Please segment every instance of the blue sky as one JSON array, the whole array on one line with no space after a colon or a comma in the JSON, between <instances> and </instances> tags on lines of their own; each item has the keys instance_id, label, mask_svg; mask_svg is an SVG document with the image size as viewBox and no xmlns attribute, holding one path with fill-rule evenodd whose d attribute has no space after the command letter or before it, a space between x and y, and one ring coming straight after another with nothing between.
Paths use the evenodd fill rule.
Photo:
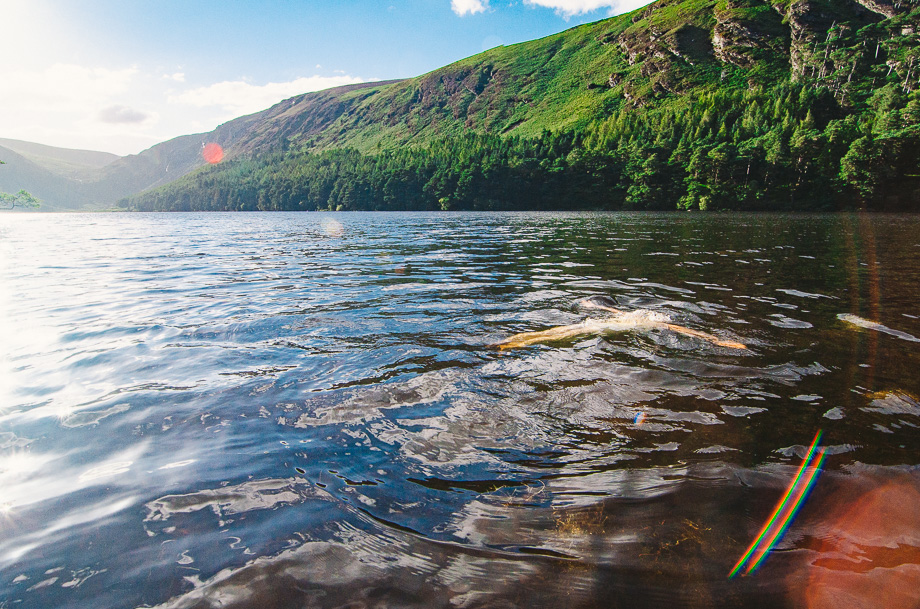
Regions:
<instances>
[{"instance_id":1,"label":"blue sky","mask_svg":"<svg viewBox=\"0 0 920 609\"><path fill-rule=\"evenodd\" d=\"M0 0L0 55L8 60L0 63L0 136L64 147L104 150L118 154L134 153L172 137L209 130L234 117L260 110L299 93L355 82L416 76L500 44L510 44L540 37L642 6L645 0L238 0Z\"/></svg>"}]
</instances>

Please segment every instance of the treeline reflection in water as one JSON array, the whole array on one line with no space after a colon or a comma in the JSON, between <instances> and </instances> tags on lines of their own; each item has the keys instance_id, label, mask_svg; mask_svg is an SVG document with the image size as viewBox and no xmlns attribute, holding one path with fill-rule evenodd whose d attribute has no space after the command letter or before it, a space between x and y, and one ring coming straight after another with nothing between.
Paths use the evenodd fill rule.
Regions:
<instances>
[{"instance_id":1,"label":"treeline reflection in water","mask_svg":"<svg viewBox=\"0 0 920 609\"><path fill-rule=\"evenodd\" d=\"M577 214L313 214L155 215L18 215L0 217L0 328L3 338L0 401L0 607L917 607L920 600L920 475L917 359L920 220L913 217ZM799 471L819 428L824 460L808 498L756 570L730 578L729 573L765 526ZM652 321L629 325L621 319L581 332L586 297ZM518 336L514 350L489 348Z\"/></svg>"}]
</instances>

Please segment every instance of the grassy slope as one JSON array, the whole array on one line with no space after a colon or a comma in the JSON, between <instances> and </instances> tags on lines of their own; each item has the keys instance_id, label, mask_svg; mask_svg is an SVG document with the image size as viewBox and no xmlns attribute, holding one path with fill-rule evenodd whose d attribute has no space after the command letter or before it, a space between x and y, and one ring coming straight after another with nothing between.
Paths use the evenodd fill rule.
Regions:
<instances>
[{"instance_id":1,"label":"grassy slope","mask_svg":"<svg viewBox=\"0 0 920 609\"><path fill-rule=\"evenodd\" d=\"M321 149L350 146L367 151L413 143L422 143L438 137L456 135L469 129L533 137L544 130L565 130L585 124L597 116L608 114L622 102L622 95L606 87L589 90L588 84L605 84L613 68L625 62L619 49L600 40L610 29L611 19L575 28L543 39L490 50L413 79L374 87L326 92L304 96L293 104L308 112L321 105L323 110L338 115L319 130L311 123L292 129L265 124L263 130L284 131L291 144ZM299 120L293 111L289 116L275 113L278 122ZM244 146L241 151L251 150L253 146Z\"/></svg>"},{"instance_id":2,"label":"grassy slope","mask_svg":"<svg viewBox=\"0 0 920 609\"><path fill-rule=\"evenodd\" d=\"M570 29L543 39L492 49L416 78L377 87L336 90L303 96L293 103L288 116L278 113L260 129L284 133L290 144L313 149L352 147L368 152L410 144L424 144L434 138L456 135L468 130L533 137L544 131L575 130L615 112L625 104L644 104L657 97L679 98L682 94L720 87L726 65L715 58L710 40L718 19L740 19L766 33L770 43L750 53L757 64L744 75L764 83L788 73L787 44L788 30L781 25L781 16L762 0L727 5L727 0L662 0L642 10ZM280 127L286 120L301 121L301 114L318 111L326 119L321 126L308 119L300 128ZM616 75L617 86L607 86L610 75ZM730 76L740 71L736 66L728 65ZM240 152L252 152L253 146L240 146Z\"/></svg>"}]
</instances>

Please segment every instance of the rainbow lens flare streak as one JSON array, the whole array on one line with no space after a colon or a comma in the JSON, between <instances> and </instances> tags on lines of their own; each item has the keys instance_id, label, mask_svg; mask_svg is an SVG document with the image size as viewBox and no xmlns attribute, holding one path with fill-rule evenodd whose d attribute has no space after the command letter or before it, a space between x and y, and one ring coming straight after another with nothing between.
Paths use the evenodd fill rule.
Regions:
<instances>
[{"instance_id":1,"label":"rainbow lens flare streak","mask_svg":"<svg viewBox=\"0 0 920 609\"><path fill-rule=\"evenodd\" d=\"M740 560L736 564L729 574L729 578L734 578L747 563L744 574L748 575L755 571L788 528L816 481L826 454L824 448L817 448L823 431L819 430L810 446L805 458L791 484L766 523Z\"/></svg>"}]
</instances>

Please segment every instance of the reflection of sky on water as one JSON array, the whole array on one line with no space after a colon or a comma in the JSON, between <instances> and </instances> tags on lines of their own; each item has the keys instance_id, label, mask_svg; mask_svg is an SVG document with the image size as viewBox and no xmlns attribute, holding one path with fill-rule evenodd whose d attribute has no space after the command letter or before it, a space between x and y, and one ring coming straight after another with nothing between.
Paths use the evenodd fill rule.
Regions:
<instances>
[{"instance_id":1,"label":"reflection of sky on water","mask_svg":"<svg viewBox=\"0 0 920 609\"><path fill-rule=\"evenodd\" d=\"M0 218L0 332L0 597L35 606L286 606L310 599L328 607L349 602L412 606L609 606L611 599L630 598L636 606L823 606L824 598L913 582L919 525L908 504L916 487L917 355L911 342L878 328L920 336L915 306L919 269L911 254L918 227L884 216L867 221L843 217L475 214L129 215L19 215ZM682 326L741 339L750 349L735 353L687 336L656 330L589 336L502 353L484 348L510 335L580 322L586 313L574 303L594 294L612 298L619 308L656 310ZM826 429L827 470L787 534L757 573L730 582L725 576L787 486L817 428ZM880 324L852 328L841 313ZM893 524L880 532L863 523L881 518Z\"/></svg>"}]
</instances>

